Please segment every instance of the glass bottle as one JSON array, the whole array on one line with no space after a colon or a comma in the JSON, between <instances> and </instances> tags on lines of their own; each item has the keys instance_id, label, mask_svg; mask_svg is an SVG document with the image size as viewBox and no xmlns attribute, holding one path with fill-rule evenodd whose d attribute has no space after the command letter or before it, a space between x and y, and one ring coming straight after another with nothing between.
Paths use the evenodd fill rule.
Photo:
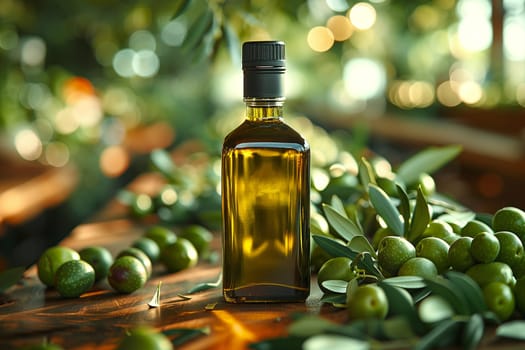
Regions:
<instances>
[{"instance_id":1,"label":"glass bottle","mask_svg":"<svg viewBox=\"0 0 525 350\"><path fill-rule=\"evenodd\" d=\"M226 301L234 303L251 303L304 301L308 297L310 289L309 234L310 178L310 149L305 139L283 121L283 104L285 100L282 87L285 70L285 43L276 41L244 42L242 52L244 79L244 100L246 104L246 119L224 139L222 154L222 209L223 231L223 294Z\"/></svg>"}]
</instances>

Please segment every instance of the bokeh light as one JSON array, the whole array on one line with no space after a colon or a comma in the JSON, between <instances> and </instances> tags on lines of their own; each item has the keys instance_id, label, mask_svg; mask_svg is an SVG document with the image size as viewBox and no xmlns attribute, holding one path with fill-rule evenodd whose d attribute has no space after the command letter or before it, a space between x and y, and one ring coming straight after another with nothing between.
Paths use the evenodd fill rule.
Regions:
<instances>
[{"instance_id":1,"label":"bokeh light","mask_svg":"<svg viewBox=\"0 0 525 350\"><path fill-rule=\"evenodd\" d=\"M366 58L354 58L347 62L344 67L343 77L345 86L350 95L356 98L367 100L381 95L384 91L386 84L386 73L383 65L373 60Z\"/></svg>"},{"instance_id":2,"label":"bokeh light","mask_svg":"<svg viewBox=\"0 0 525 350\"><path fill-rule=\"evenodd\" d=\"M353 26L359 30L366 30L371 28L375 24L377 15L375 8L371 4L363 2L359 2L352 6L349 12L349 18Z\"/></svg>"},{"instance_id":3,"label":"bokeh light","mask_svg":"<svg viewBox=\"0 0 525 350\"><path fill-rule=\"evenodd\" d=\"M63 167L69 162L70 156L69 148L65 143L56 141L58 142L53 142L49 144L45 147L45 161L50 165L56 167Z\"/></svg>"},{"instance_id":4,"label":"bokeh light","mask_svg":"<svg viewBox=\"0 0 525 350\"><path fill-rule=\"evenodd\" d=\"M187 33L187 25L180 19L170 21L167 25L165 25L161 33L161 38L163 42L169 46L178 47L183 43Z\"/></svg>"},{"instance_id":5,"label":"bokeh light","mask_svg":"<svg viewBox=\"0 0 525 350\"><path fill-rule=\"evenodd\" d=\"M308 34L307 39L308 44L311 49L317 52L324 52L329 50L333 46L334 42L334 36L332 32L327 27L321 26L316 26L310 30Z\"/></svg>"},{"instance_id":6,"label":"bokeh light","mask_svg":"<svg viewBox=\"0 0 525 350\"><path fill-rule=\"evenodd\" d=\"M353 28L351 23L348 17L340 15L336 15L329 18L327 22L327 28L333 33L334 40L338 41L342 41L346 40L351 37L353 32Z\"/></svg>"},{"instance_id":7,"label":"bokeh light","mask_svg":"<svg viewBox=\"0 0 525 350\"><path fill-rule=\"evenodd\" d=\"M14 142L15 147L18 153L23 159L31 161L36 160L41 156L43 147L42 143L38 135L33 130L29 129L23 129L16 134Z\"/></svg>"},{"instance_id":8,"label":"bokeh light","mask_svg":"<svg viewBox=\"0 0 525 350\"><path fill-rule=\"evenodd\" d=\"M125 148L121 146L116 145L105 148L100 157L99 164L101 170L106 176L111 177L116 177L122 175L126 170L129 166L130 162L130 156Z\"/></svg>"},{"instance_id":9,"label":"bokeh light","mask_svg":"<svg viewBox=\"0 0 525 350\"><path fill-rule=\"evenodd\" d=\"M46 53L46 45L43 39L39 37L30 37L25 39L22 45L20 54L21 62L28 66L39 66L43 65L45 59Z\"/></svg>"}]
</instances>

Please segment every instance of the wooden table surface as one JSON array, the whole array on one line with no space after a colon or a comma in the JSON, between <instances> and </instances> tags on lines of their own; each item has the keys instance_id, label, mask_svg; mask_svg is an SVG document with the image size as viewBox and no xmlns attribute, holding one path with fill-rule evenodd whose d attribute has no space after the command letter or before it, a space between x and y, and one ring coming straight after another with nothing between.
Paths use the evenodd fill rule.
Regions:
<instances>
[{"instance_id":1,"label":"wooden table surface","mask_svg":"<svg viewBox=\"0 0 525 350\"><path fill-rule=\"evenodd\" d=\"M227 305L223 300L220 287L192 294L190 300L184 300L178 295L186 294L189 289L199 283L215 281L220 273L221 265L201 262L196 267L169 275L161 265L157 265L151 278L144 287L129 295L118 294L104 281L80 298L68 299L61 298L56 291L47 288L38 280L35 266L26 271L23 282L9 289L5 300L0 300L0 350L15 349L24 345L41 343L44 339L63 346L65 350L88 349L115 349L127 330L138 325L149 325L161 331L179 328L196 328L209 327L210 334L196 338L184 344L180 349L247 349L250 343L278 336L284 336L294 314L299 313L319 314L337 322L345 322L347 318L345 310L337 309L330 305L320 303L321 292L312 278L312 294L305 303ZM92 245L100 245L106 247L115 255L143 233L146 226L128 219L122 206L112 202L90 221L79 226L63 241L63 245L78 249ZM486 334L480 349L522 349L524 344L498 340L494 335L494 330L490 329ZM151 308L147 305L161 280L161 307ZM219 237L215 237L214 250L220 250ZM206 307L210 305L215 305L210 310Z\"/></svg>"}]
</instances>

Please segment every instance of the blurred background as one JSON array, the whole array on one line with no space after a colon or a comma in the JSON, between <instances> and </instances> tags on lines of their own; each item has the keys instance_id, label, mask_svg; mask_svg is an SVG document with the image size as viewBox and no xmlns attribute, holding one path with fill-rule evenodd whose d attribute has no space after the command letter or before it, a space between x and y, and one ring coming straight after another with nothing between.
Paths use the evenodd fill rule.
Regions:
<instances>
[{"instance_id":1,"label":"blurred background","mask_svg":"<svg viewBox=\"0 0 525 350\"><path fill-rule=\"evenodd\" d=\"M59 241L75 226L89 219L136 177L151 170L151 152L156 149L172 150L175 163L180 162L178 182L187 192L195 191L195 185L181 185L196 172L206 179L197 191L214 199L204 201L211 206L218 204L215 188L220 171L218 161L223 136L243 119L240 44L246 40L285 40L287 47L286 118L310 139L316 164L330 164L341 149L356 156L365 150L386 158L394 166L418 150L428 146L459 144L464 148L460 156L435 176L439 189L478 211L490 212L506 205L525 207L523 189L525 170L525 0L300 0L191 0L41 0L0 0L0 267L31 263L43 248Z\"/></svg>"}]
</instances>

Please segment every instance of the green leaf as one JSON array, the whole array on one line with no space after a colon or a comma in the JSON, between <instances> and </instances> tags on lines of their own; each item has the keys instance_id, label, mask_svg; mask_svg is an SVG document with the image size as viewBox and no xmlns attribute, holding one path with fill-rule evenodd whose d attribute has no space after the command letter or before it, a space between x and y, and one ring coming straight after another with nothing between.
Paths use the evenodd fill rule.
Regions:
<instances>
[{"instance_id":1,"label":"green leaf","mask_svg":"<svg viewBox=\"0 0 525 350\"><path fill-rule=\"evenodd\" d=\"M214 19L214 14L212 10L207 6L205 6L204 11L202 15L197 16L196 20L193 22L188 30L188 34L185 39L182 46L186 52L190 52L200 43L210 27L213 23Z\"/></svg>"},{"instance_id":2,"label":"green leaf","mask_svg":"<svg viewBox=\"0 0 525 350\"><path fill-rule=\"evenodd\" d=\"M347 211L346 213L345 207L343 202L338 196L334 195L331 198L331 202L330 204L333 209L340 214L345 217L348 218Z\"/></svg>"},{"instance_id":3,"label":"green leaf","mask_svg":"<svg viewBox=\"0 0 525 350\"><path fill-rule=\"evenodd\" d=\"M460 212L456 211L452 211L447 213L446 213L439 216L438 219L449 223L453 223L461 227L465 226L468 222L474 219L475 219L476 214L474 212L470 211L466 211Z\"/></svg>"},{"instance_id":4,"label":"green leaf","mask_svg":"<svg viewBox=\"0 0 525 350\"><path fill-rule=\"evenodd\" d=\"M345 304L346 302L346 294L334 293L328 293L330 294L324 293L320 300L320 301L324 303L339 304Z\"/></svg>"},{"instance_id":5,"label":"green leaf","mask_svg":"<svg viewBox=\"0 0 525 350\"><path fill-rule=\"evenodd\" d=\"M174 19L178 17L184 13L191 1L189 0L178 0L174 2L175 4L175 6L172 18Z\"/></svg>"},{"instance_id":6,"label":"green leaf","mask_svg":"<svg viewBox=\"0 0 525 350\"><path fill-rule=\"evenodd\" d=\"M453 146L437 147L430 147L414 155L402 163L397 170L397 176L402 179L407 186L408 186L417 182L420 174L425 173L431 174L456 157L461 151L461 146L457 145L451 145Z\"/></svg>"},{"instance_id":7,"label":"green leaf","mask_svg":"<svg viewBox=\"0 0 525 350\"><path fill-rule=\"evenodd\" d=\"M239 38L236 32L232 27L228 21L224 21L223 26L223 32L226 44L233 66L237 67L240 66L241 52L241 46Z\"/></svg>"},{"instance_id":8,"label":"green leaf","mask_svg":"<svg viewBox=\"0 0 525 350\"><path fill-rule=\"evenodd\" d=\"M288 328L288 332L291 336L302 337L307 337L315 335L320 334L335 326L336 324L322 317L315 315L306 315L294 321Z\"/></svg>"},{"instance_id":9,"label":"green leaf","mask_svg":"<svg viewBox=\"0 0 525 350\"><path fill-rule=\"evenodd\" d=\"M327 220L331 226L341 237L347 241L349 241L354 237L358 235L363 235L363 232L348 218L342 215L335 209L329 205L323 204L322 206Z\"/></svg>"},{"instance_id":10,"label":"green leaf","mask_svg":"<svg viewBox=\"0 0 525 350\"><path fill-rule=\"evenodd\" d=\"M461 329L463 321L458 320L454 319L448 319L441 322L425 335L415 346L412 350L428 350L448 345L455 342Z\"/></svg>"},{"instance_id":11,"label":"green leaf","mask_svg":"<svg viewBox=\"0 0 525 350\"><path fill-rule=\"evenodd\" d=\"M416 205L414 209L414 213L411 221L409 233L407 239L412 242L415 242L423 233L428 225L431 219L428 204L420 186L417 191Z\"/></svg>"},{"instance_id":12,"label":"green leaf","mask_svg":"<svg viewBox=\"0 0 525 350\"><path fill-rule=\"evenodd\" d=\"M343 244L339 241L327 236L321 235L312 235L312 237L317 244L324 250L329 254L334 257L347 257L353 260L358 254Z\"/></svg>"},{"instance_id":13,"label":"green leaf","mask_svg":"<svg viewBox=\"0 0 525 350\"><path fill-rule=\"evenodd\" d=\"M351 240L348 245L349 248L359 253L366 252L371 253L372 257L376 258L376 252L375 250L369 241L365 236L356 236L351 239Z\"/></svg>"},{"instance_id":14,"label":"green leaf","mask_svg":"<svg viewBox=\"0 0 525 350\"><path fill-rule=\"evenodd\" d=\"M352 338L345 336L336 335L332 334L323 334L314 336L306 340L303 345L302 349L307 350L324 350L332 348L339 349L366 350L370 350L371 348L370 344L366 341L361 340ZM290 349L286 346L281 349Z\"/></svg>"},{"instance_id":15,"label":"green leaf","mask_svg":"<svg viewBox=\"0 0 525 350\"><path fill-rule=\"evenodd\" d=\"M499 337L525 341L525 321L521 320L517 320L513 321L510 321L502 324L497 327L496 331L496 335Z\"/></svg>"},{"instance_id":16,"label":"green leaf","mask_svg":"<svg viewBox=\"0 0 525 350\"><path fill-rule=\"evenodd\" d=\"M208 282L200 283L192 287L187 293L187 294L191 294L202 291L218 287L222 282L222 272L217 279L216 281L212 282Z\"/></svg>"},{"instance_id":17,"label":"green leaf","mask_svg":"<svg viewBox=\"0 0 525 350\"><path fill-rule=\"evenodd\" d=\"M328 290L335 293L346 293L348 282L343 280L327 280L322 282L322 286Z\"/></svg>"},{"instance_id":18,"label":"green leaf","mask_svg":"<svg viewBox=\"0 0 525 350\"><path fill-rule=\"evenodd\" d=\"M388 227L397 235L402 236L404 232L404 224L400 218L400 214L396 207L392 203L390 199L386 193L382 189L375 185L370 184L369 187L369 192L370 200L376 211L383 219Z\"/></svg>"},{"instance_id":19,"label":"green leaf","mask_svg":"<svg viewBox=\"0 0 525 350\"><path fill-rule=\"evenodd\" d=\"M398 184L396 184L397 191L400 202L399 206L400 214L402 215L403 219L406 224L404 226L404 235L407 236L409 232L409 227L408 223L410 223L411 215L411 210L408 195L404 188Z\"/></svg>"},{"instance_id":20,"label":"green leaf","mask_svg":"<svg viewBox=\"0 0 525 350\"><path fill-rule=\"evenodd\" d=\"M426 284L423 278L418 276L397 276L393 277L390 277L383 280L382 283L386 283L390 285L406 289L418 289L426 287Z\"/></svg>"},{"instance_id":21,"label":"green leaf","mask_svg":"<svg viewBox=\"0 0 525 350\"><path fill-rule=\"evenodd\" d=\"M20 280L23 276L25 269L24 267L15 267L4 271L0 272L0 293L2 293L20 281Z\"/></svg>"},{"instance_id":22,"label":"green leaf","mask_svg":"<svg viewBox=\"0 0 525 350\"><path fill-rule=\"evenodd\" d=\"M419 317L423 322L430 323L434 323L450 318L454 316L455 312L449 302L439 295L431 295L426 298L420 302L418 310L419 310Z\"/></svg>"},{"instance_id":23,"label":"green leaf","mask_svg":"<svg viewBox=\"0 0 525 350\"><path fill-rule=\"evenodd\" d=\"M473 350L477 349L480 342L483 336L484 330L484 324L483 319L480 314L473 314L467 322L463 331L462 338L462 344L464 350Z\"/></svg>"},{"instance_id":24,"label":"green leaf","mask_svg":"<svg viewBox=\"0 0 525 350\"><path fill-rule=\"evenodd\" d=\"M208 335L211 333L211 329L208 325L207 327L193 329L191 328L178 328L166 330L162 332L164 334L169 337L176 335L176 337L171 341L174 346L178 346L183 344L197 337L204 335Z\"/></svg>"},{"instance_id":25,"label":"green leaf","mask_svg":"<svg viewBox=\"0 0 525 350\"><path fill-rule=\"evenodd\" d=\"M290 336L288 337L281 337L269 339L262 340L262 341L249 344L249 349L260 350L279 350L283 349L292 350L303 350L303 344L307 338L303 337Z\"/></svg>"},{"instance_id":26,"label":"green leaf","mask_svg":"<svg viewBox=\"0 0 525 350\"><path fill-rule=\"evenodd\" d=\"M477 283L469 276L463 273L458 272L454 271L448 271L445 276L452 284L456 285L458 289L464 296L467 302L469 309L469 313L482 313L488 310L483 296L483 292Z\"/></svg>"},{"instance_id":27,"label":"green leaf","mask_svg":"<svg viewBox=\"0 0 525 350\"><path fill-rule=\"evenodd\" d=\"M444 299L450 304L457 314L462 315L470 315L471 313L465 297L461 291L459 287L453 284L448 280L444 278L438 276L437 278L431 279L425 279L426 284L433 294L440 296Z\"/></svg>"},{"instance_id":28,"label":"green leaf","mask_svg":"<svg viewBox=\"0 0 525 350\"><path fill-rule=\"evenodd\" d=\"M387 297L389 306L389 316L400 316L407 320L413 329L418 333L422 333L424 329L422 324L419 318L411 295L404 289L382 281L378 284L384 291Z\"/></svg>"},{"instance_id":29,"label":"green leaf","mask_svg":"<svg viewBox=\"0 0 525 350\"><path fill-rule=\"evenodd\" d=\"M150 158L154 169L161 173L165 177L170 180L174 180L175 176L176 168L169 153L163 149L154 149L150 154Z\"/></svg>"},{"instance_id":30,"label":"green leaf","mask_svg":"<svg viewBox=\"0 0 525 350\"><path fill-rule=\"evenodd\" d=\"M376 259L368 252L364 251L359 253L356 257L352 263L352 266L356 264L360 269L364 269L367 273L374 276L379 279L384 279L382 272L378 268L376 263Z\"/></svg>"},{"instance_id":31,"label":"green leaf","mask_svg":"<svg viewBox=\"0 0 525 350\"><path fill-rule=\"evenodd\" d=\"M362 157L359 163L358 168L358 173L360 181L363 187L366 188L371 184L376 184L376 181L374 172L373 168L369 162L363 157Z\"/></svg>"}]
</instances>

